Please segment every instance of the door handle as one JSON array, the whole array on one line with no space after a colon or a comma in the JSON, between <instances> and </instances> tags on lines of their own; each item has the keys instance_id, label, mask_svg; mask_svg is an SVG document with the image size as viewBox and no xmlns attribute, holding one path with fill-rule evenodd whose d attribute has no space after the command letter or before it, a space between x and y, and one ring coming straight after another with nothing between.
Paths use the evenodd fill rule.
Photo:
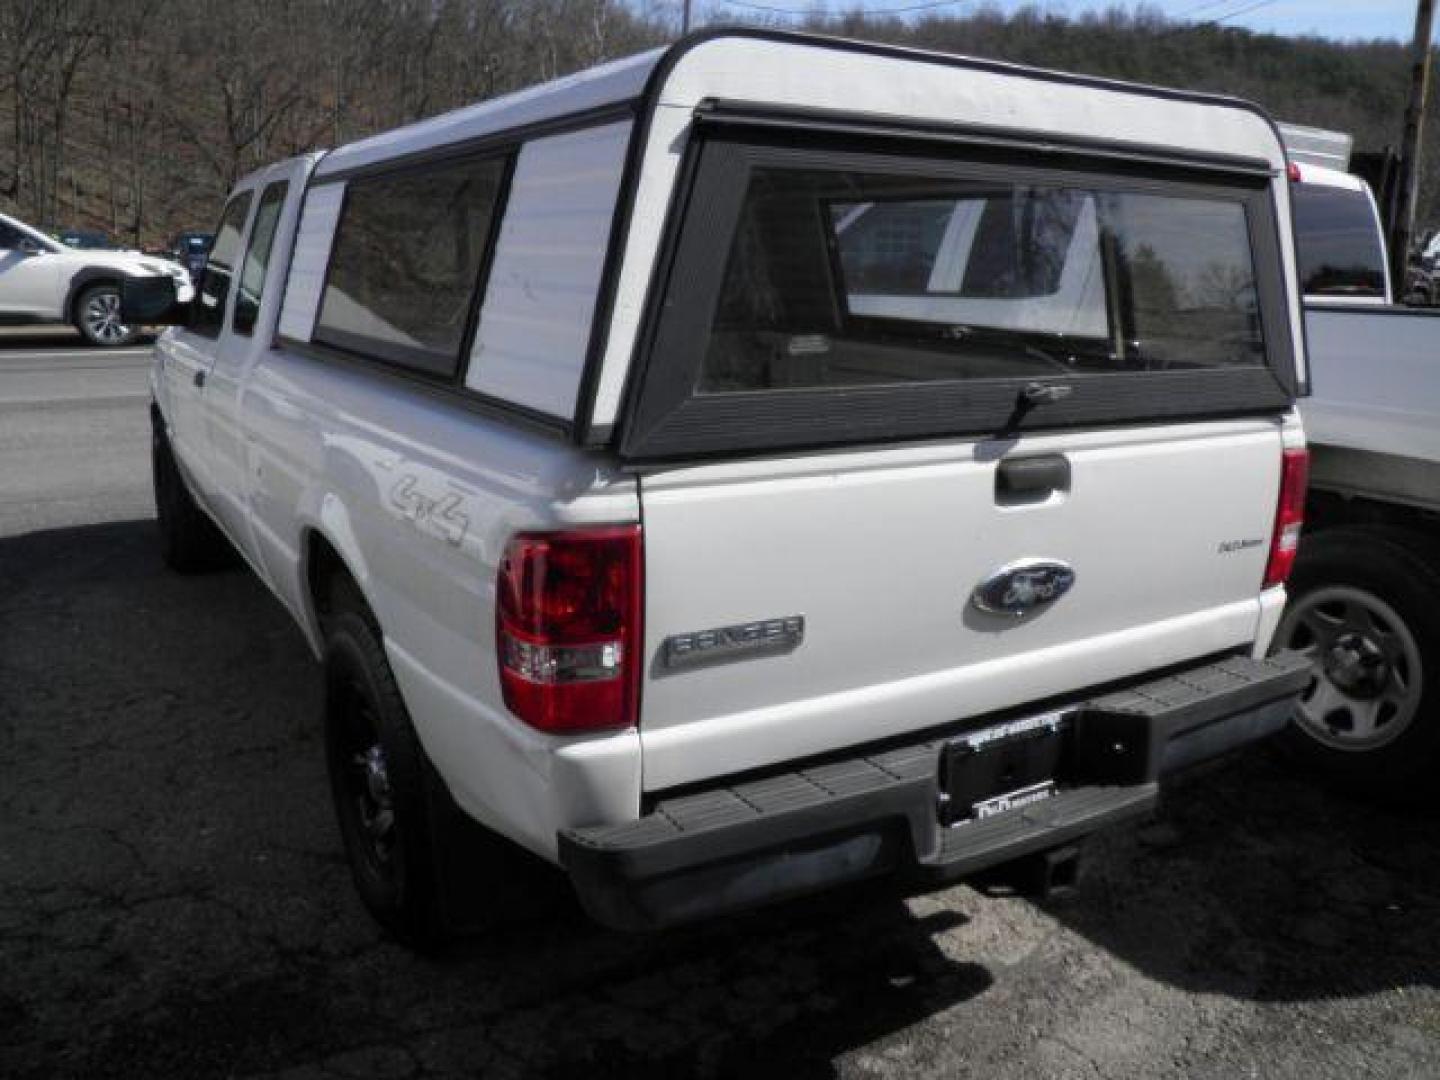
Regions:
<instances>
[{"instance_id":1,"label":"door handle","mask_svg":"<svg viewBox=\"0 0 1440 1080\"><path fill-rule=\"evenodd\" d=\"M1067 458L1058 453L1002 460L997 467L995 499L998 505L1020 505L1045 501L1054 492L1069 492L1071 483L1071 468Z\"/></svg>"},{"instance_id":2,"label":"door handle","mask_svg":"<svg viewBox=\"0 0 1440 1080\"><path fill-rule=\"evenodd\" d=\"M203 389L206 381L206 375L204 369L197 369L193 377L194 385L198 388Z\"/></svg>"}]
</instances>

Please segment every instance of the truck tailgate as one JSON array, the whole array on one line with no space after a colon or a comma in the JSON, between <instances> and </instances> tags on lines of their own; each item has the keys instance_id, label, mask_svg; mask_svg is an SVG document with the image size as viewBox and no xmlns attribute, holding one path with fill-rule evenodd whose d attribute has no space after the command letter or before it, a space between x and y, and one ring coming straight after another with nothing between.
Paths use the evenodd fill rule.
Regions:
<instances>
[{"instance_id":1,"label":"truck tailgate","mask_svg":"<svg viewBox=\"0 0 1440 1080\"><path fill-rule=\"evenodd\" d=\"M688 466L650 472L641 481L647 572L645 677L640 724L646 790L658 790L1022 705L1253 641L1278 489L1282 434L1277 420L1249 420L1035 436L1002 443L981 441ZM1002 568L1028 558L1068 565L1075 577L1067 594L1023 617L982 611L973 600L976 588ZM1000 461L1059 454L1069 463L1069 481L1044 497L1017 500L996 489ZM734 648L692 648L718 639L710 631L739 644Z\"/></svg>"}]
</instances>

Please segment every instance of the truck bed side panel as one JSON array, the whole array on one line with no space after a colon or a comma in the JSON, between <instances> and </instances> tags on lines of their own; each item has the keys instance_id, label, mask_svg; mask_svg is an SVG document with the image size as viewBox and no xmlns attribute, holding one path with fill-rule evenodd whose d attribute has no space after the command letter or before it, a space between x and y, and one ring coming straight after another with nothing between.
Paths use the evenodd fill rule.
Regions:
<instances>
[{"instance_id":1,"label":"truck bed side panel","mask_svg":"<svg viewBox=\"0 0 1440 1080\"><path fill-rule=\"evenodd\" d=\"M542 852L553 849L557 827L579 821L620 820L639 812L639 742L633 730L568 745L524 727L501 704L493 640L493 595L496 565L509 536L517 530L593 522L629 522L639 516L634 483L557 440L506 425L480 422L474 412L390 380L353 373L340 366L277 350L258 367L245 400L251 439L254 521L269 563L283 568L277 586L299 610L312 610L306 573L309 533L318 532L340 553L380 620L389 656L422 742L459 803L484 823ZM590 763L584 785L570 775L577 759Z\"/></svg>"},{"instance_id":2,"label":"truck bed side panel","mask_svg":"<svg viewBox=\"0 0 1440 1080\"><path fill-rule=\"evenodd\" d=\"M1368 494L1399 498L1405 502L1440 509L1440 485L1430 471L1440 464L1440 377L1440 360L1436 346L1440 338L1440 312L1397 307L1307 306L1305 315L1312 371L1312 396L1301 404L1307 433L1317 450L1312 482L1316 487L1354 488L1357 468L1364 473L1364 489Z\"/></svg>"}]
</instances>

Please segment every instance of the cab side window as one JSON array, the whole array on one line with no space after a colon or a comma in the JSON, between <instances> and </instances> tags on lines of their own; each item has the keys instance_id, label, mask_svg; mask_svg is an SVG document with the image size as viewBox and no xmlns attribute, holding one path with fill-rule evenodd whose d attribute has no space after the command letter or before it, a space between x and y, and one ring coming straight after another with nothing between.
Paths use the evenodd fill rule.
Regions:
<instances>
[{"instance_id":1,"label":"cab side window","mask_svg":"<svg viewBox=\"0 0 1440 1080\"><path fill-rule=\"evenodd\" d=\"M223 325L224 313L239 252L241 237L253 194L247 191L233 197L225 208L208 261L204 270L189 321L189 329L204 336L217 338Z\"/></svg>"},{"instance_id":2,"label":"cab side window","mask_svg":"<svg viewBox=\"0 0 1440 1080\"><path fill-rule=\"evenodd\" d=\"M241 271L232 323L233 330L238 334L250 336L257 320L277 228L288 190L288 181L280 181L267 186L260 199Z\"/></svg>"},{"instance_id":3,"label":"cab side window","mask_svg":"<svg viewBox=\"0 0 1440 1080\"><path fill-rule=\"evenodd\" d=\"M6 250L13 251L21 248L22 233L17 229L4 222L0 222L0 250Z\"/></svg>"}]
</instances>

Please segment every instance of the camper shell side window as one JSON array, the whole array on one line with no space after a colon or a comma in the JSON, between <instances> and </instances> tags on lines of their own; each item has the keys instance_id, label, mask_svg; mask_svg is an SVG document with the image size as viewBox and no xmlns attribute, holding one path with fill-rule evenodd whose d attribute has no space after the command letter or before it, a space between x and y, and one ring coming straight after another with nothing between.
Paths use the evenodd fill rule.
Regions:
<instances>
[{"instance_id":1,"label":"camper shell side window","mask_svg":"<svg viewBox=\"0 0 1440 1080\"><path fill-rule=\"evenodd\" d=\"M558 131L500 132L473 145L443 146L334 173L316 172L305 195L279 323L281 343L315 358L407 380L472 408L550 431L570 431L590 347L634 120L579 116L560 120Z\"/></svg>"},{"instance_id":2,"label":"camper shell side window","mask_svg":"<svg viewBox=\"0 0 1440 1080\"><path fill-rule=\"evenodd\" d=\"M458 373L478 283L508 164L508 156L487 155L424 164L349 180L334 238L313 340L427 376L453 380Z\"/></svg>"}]
</instances>

